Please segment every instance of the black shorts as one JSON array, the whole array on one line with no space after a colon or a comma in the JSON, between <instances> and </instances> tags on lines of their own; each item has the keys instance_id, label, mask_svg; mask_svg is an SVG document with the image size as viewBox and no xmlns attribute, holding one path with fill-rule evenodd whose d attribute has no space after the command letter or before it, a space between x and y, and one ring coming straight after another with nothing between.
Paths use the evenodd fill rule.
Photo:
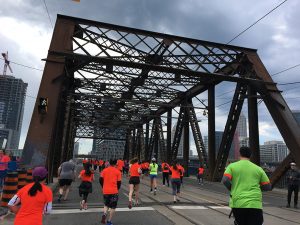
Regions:
<instances>
[{"instance_id":1,"label":"black shorts","mask_svg":"<svg viewBox=\"0 0 300 225\"><path fill-rule=\"evenodd\" d=\"M66 186L70 186L73 180L71 179L59 179L59 186L62 187L66 185Z\"/></svg>"},{"instance_id":2,"label":"black shorts","mask_svg":"<svg viewBox=\"0 0 300 225\"><path fill-rule=\"evenodd\" d=\"M110 194L108 195L103 195L104 203L105 206L109 208L114 209L117 207L118 199L118 194Z\"/></svg>"},{"instance_id":3,"label":"black shorts","mask_svg":"<svg viewBox=\"0 0 300 225\"><path fill-rule=\"evenodd\" d=\"M149 170L150 169L142 169L142 174L148 174Z\"/></svg>"},{"instance_id":4,"label":"black shorts","mask_svg":"<svg viewBox=\"0 0 300 225\"><path fill-rule=\"evenodd\" d=\"M262 225L263 223L263 213L262 209L248 208L233 208L233 214L237 223L237 224L241 224L258 225Z\"/></svg>"},{"instance_id":5,"label":"black shorts","mask_svg":"<svg viewBox=\"0 0 300 225\"><path fill-rule=\"evenodd\" d=\"M131 177L130 176L129 183L130 184L136 185L140 183L140 178L135 176Z\"/></svg>"}]
</instances>

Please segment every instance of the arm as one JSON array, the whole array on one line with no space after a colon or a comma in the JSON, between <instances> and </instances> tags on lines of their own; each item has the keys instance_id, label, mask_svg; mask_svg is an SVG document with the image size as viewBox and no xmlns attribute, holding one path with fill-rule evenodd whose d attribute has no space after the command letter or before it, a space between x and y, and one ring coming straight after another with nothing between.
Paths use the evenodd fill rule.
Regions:
<instances>
[{"instance_id":1,"label":"arm","mask_svg":"<svg viewBox=\"0 0 300 225\"><path fill-rule=\"evenodd\" d=\"M228 174L224 174L221 182L223 183L226 188L230 191L231 191L232 182L231 181L231 176Z\"/></svg>"},{"instance_id":2,"label":"arm","mask_svg":"<svg viewBox=\"0 0 300 225\"><path fill-rule=\"evenodd\" d=\"M60 177L61 169L62 169L61 166L58 168L58 179Z\"/></svg>"},{"instance_id":3,"label":"arm","mask_svg":"<svg viewBox=\"0 0 300 225\"><path fill-rule=\"evenodd\" d=\"M260 183L260 187L262 191L268 191L272 190L272 186L269 180L269 179L264 171L262 169L262 175Z\"/></svg>"},{"instance_id":4,"label":"arm","mask_svg":"<svg viewBox=\"0 0 300 225\"><path fill-rule=\"evenodd\" d=\"M99 180L101 186L103 189L104 181L103 177L100 177Z\"/></svg>"},{"instance_id":5,"label":"arm","mask_svg":"<svg viewBox=\"0 0 300 225\"><path fill-rule=\"evenodd\" d=\"M52 210L52 202L49 202L45 204L44 209L44 214L50 214Z\"/></svg>"},{"instance_id":6,"label":"arm","mask_svg":"<svg viewBox=\"0 0 300 225\"><path fill-rule=\"evenodd\" d=\"M19 209L20 209L20 205L19 205L21 201L18 195L14 195L14 197L9 201L8 206L11 212L16 213L14 214L18 213Z\"/></svg>"},{"instance_id":7,"label":"arm","mask_svg":"<svg viewBox=\"0 0 300 225\"><path fill-rule=\"evenodd\" d=\"M120 189L121 185L121 181L117 181L117 185L118 191Z\"/></svg>"}]
</instances>

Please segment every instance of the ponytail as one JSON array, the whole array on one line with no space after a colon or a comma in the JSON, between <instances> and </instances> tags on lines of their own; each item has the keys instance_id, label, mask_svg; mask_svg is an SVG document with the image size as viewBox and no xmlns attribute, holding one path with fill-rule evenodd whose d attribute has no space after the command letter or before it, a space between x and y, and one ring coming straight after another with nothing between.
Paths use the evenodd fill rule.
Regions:
<instances>
[{"instance_id":1,"label":"ponytail","mask_svg":"<svg viewBox=\"0 0 300 225\"><path fill-rule=\"evenodd\" d=\"M88 163L86 163L84 167L86 168L84 168L85 170L85 175L87 176L91 176L92 173L90 169L90 164Z\"/></svg>"},{"instance_id":2,"label":"ponytail","mask_svg":"<svg viewBox=\"0 0 300 225\"><path fill-rule=\"evenodd\" d=\"M177 161L174 161L172 164L174 170L178 170L177 163Z\"/></svg>"},{"instance_id":3,"label":"ponytail","mask_svg":"<svg viewBox=\"0 0 300 225\"><path fill-rule=\"evenodd\" d=\"M40 183L41 180L40 177L35 177L33 178L34 182L34 185L29 189L28 194L33 197L34 196L37 194L37 190L38 191L42 192L42 185Z\"/></svg>"}]
</instances>

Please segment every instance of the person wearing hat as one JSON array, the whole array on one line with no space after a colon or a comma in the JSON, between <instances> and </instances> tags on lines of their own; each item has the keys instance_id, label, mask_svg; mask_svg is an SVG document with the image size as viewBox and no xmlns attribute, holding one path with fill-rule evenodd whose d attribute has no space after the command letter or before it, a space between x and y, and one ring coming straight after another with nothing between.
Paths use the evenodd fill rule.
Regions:
<instances>
[{"instance_id":1,"label":"person wearing hat","mask_svg":"<svg viewBox=\"0 0 300 225\"><path fill-rule=\"evenodd\" d=\"M28 184L18 191L16 195L9 201L8 206L11 211L16 214L14 225L42 225L42 220L43 214L47 214L51 212L52 208L52 203L53 197L51 189L44 184L48 173L45 167L36 167L32 172L34 182L29 184Z\"/></svg>"},{"instance_id":2,"label":"person wearing hat","mask_svg":"<svg viewBox=\"0 0 300 225\"><path fill-rule=\"evenodd\" d=\"M298 196L300 179L300 175L299 171L297 171L296 167L296 163L292 162L290 164L291 169L289 170L287 175L288 183L288 193L287 200L288 202L286 207L289 208L290 206L292 193L294 192L294 208L298 208L297 206L298 200Z\"/></svg>"},{"instance_id":3,"label":"person wearing hat","mask_svg":"<svg viewBox=\"0 0 300 225\"><path fill-rule=\"evenodd\" d=\"M157 180L158 168L158 164L156 163L156 159L154 158L152 158L151 163L149 166L150 176L150 191L152 194L153 190L154 187L154 195L156 195L157 189Z\"/></svg>"}]
</instances>

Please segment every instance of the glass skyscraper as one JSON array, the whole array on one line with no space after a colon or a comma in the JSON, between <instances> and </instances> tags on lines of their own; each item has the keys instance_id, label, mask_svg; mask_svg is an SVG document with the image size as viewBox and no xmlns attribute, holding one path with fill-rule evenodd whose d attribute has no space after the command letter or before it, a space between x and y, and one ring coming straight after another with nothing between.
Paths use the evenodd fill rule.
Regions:
<instances>
[{"instance_id":1,"label":"glass skyscraper","mask_svg":"<svg viewBox=\"0 0 300 225\"><path fill-rule=\"evenodd\" d=\"M25 97L27 89L27 83L25 83L20 79L18 79L12 76L0 75L0 147L3 147L4 143L6 143L4 147L9 150L17 150L19 145L20 136L24 110Z\"/></svg>"}]
</instances>

